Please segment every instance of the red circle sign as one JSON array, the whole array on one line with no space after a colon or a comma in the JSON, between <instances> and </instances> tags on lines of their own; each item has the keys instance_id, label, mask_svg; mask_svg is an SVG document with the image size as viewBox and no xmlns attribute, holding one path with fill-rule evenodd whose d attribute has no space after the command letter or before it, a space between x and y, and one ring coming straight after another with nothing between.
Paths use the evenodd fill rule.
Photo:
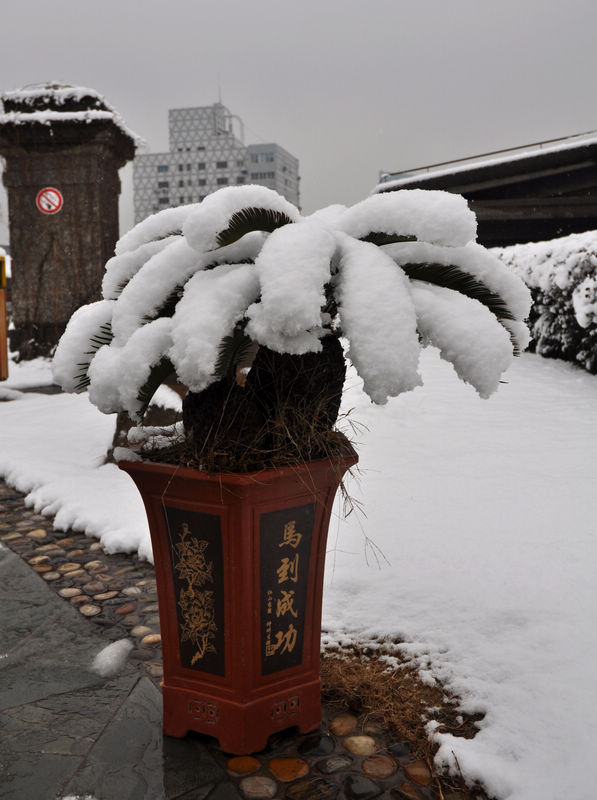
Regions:
<instances>
[{"instance_id":1,"label":"red circle sign","mask_svg":"<svg viewBox=\"0 0 597 800\"><path fill-rule=\"evenodd\" d=\"M42 213L51 215L59 212L63 205L63 197L61 193L58 189L51 187L45 187L39 191L36 197L36 206Z\"/></svg>"}]
</instances>

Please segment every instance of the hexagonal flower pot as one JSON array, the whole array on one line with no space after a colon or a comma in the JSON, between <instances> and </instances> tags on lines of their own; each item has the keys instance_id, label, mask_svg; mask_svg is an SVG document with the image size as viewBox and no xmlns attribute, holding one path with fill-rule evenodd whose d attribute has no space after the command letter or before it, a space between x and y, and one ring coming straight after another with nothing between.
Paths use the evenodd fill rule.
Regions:
<instances>
[{"instance_id":1,"label":"hexagonal flower pot","mask_svg":"<svg viewBox=\"0 0 597 800\"><path fill-rule=\"evenodd\" d=\"M197 470L147 462L120 462L119 466L131 476L143 497L149 521L155 562L163 652L163 731L169 736L182 737L190 730L214 736L227 753L245 754L263 749L270 734L295 725L303 733L317 728L321 721L319 662L323 580L328 526L335 493L344 472L357 461L356 455L336 462L325 460L282 469L240 474L210 474Z\"/></svg>"}]
</instances>

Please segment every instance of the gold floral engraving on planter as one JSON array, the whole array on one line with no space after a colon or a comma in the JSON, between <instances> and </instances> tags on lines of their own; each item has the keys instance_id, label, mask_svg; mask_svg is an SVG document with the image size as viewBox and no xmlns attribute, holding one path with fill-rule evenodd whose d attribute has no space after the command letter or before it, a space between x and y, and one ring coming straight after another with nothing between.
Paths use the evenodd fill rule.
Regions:
<instances>
[{"instance_id":1,"label":"gold floral engraving on planter","mask_svg":"<svg viewBox=\"0 0 597 800\"><path fill-rule=\"evenodd\" d=\"M225 615L225 588L226 578L224 570L221 517L217 515L164 506L167 525L173 595L175 604L177 633L180 664L183 668L224 676L226 672L225 651L226 634Z\"/></svg>"},{"instance_id":2,"label":"gold floral engraving on planter","mask_svg":"<svg viewBox=\"0 0 597 800\"><path fill-rule=\"evenodd\" d=\"M183 523L180 538L175 547L179 559L173 566L187 586L179 590L178 603L184 622L181 628L181 641L191 640L196 649L191 661L191 666L210 652L215 653L216 649L213 643L218 629L215 620L214 591L203 588L208 584L213 584L213 563L207 560L206 553L209 543L204 540L198 540L191 537L188 523Z\"/></svg>"}]
</instances>

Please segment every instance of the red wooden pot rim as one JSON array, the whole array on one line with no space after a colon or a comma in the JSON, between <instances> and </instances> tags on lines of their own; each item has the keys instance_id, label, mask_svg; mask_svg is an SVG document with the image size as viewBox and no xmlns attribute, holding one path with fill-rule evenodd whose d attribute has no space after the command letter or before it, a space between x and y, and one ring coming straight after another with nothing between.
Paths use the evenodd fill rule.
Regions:
<instances>
[{"instance_id":1,"label":"red wooden pot rim","mask_svg":"<svg viewBox=\"0 0 597 800\"><path fill-rule=\"evenodd\" d=\"M219 484L223 483L242 486L257 483L262 484L284 479L302 473L323 472L340 465L343 472L358 462L358 458L356 454L335 459L323 459L280 468L243 473L217 472L213 473L190 467L184 467L162 462L140 461L117 461L117 466L125 472L135 472L171 475L183 478L196 478L199 474L204 481Z\"/></svg>"}]
</instances>

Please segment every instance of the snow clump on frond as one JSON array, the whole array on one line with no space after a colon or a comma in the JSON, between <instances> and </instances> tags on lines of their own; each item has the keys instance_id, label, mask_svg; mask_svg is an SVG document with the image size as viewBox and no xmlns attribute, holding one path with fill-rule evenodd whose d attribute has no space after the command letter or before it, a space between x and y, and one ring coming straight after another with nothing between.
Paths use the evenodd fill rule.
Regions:
<instances>
[{"instance_id":1,"label":"snow clump on frond","mask_svg":"<svg viewBox=\"0 0 597 800\"><path fill-rule=\"evenodd\" d=\"M418 366L420 348L431 343L484 398L493 392L515 353L527 346L528 334L524 321L530 309L530 292L498 259L475 242L476 220L463 197L439 191L405 190L375 195L351 207L335 205L306 217L276 192L261 186L241 186L221 189L199 204L166 210L149 217L123 236L106 268L102 300L79 309L71 319L56 351L54 377L68 392L89 389L90 399L105 413L123 410L140 420L159 383L177 380L197 392L223 377L220 354L231 342L240 353L247 344L295 355L321 351L321 339L330 333L348 340L348 355L364 382L364 389L377 404L421 384Z\"/></svg>"}]
</instances>

